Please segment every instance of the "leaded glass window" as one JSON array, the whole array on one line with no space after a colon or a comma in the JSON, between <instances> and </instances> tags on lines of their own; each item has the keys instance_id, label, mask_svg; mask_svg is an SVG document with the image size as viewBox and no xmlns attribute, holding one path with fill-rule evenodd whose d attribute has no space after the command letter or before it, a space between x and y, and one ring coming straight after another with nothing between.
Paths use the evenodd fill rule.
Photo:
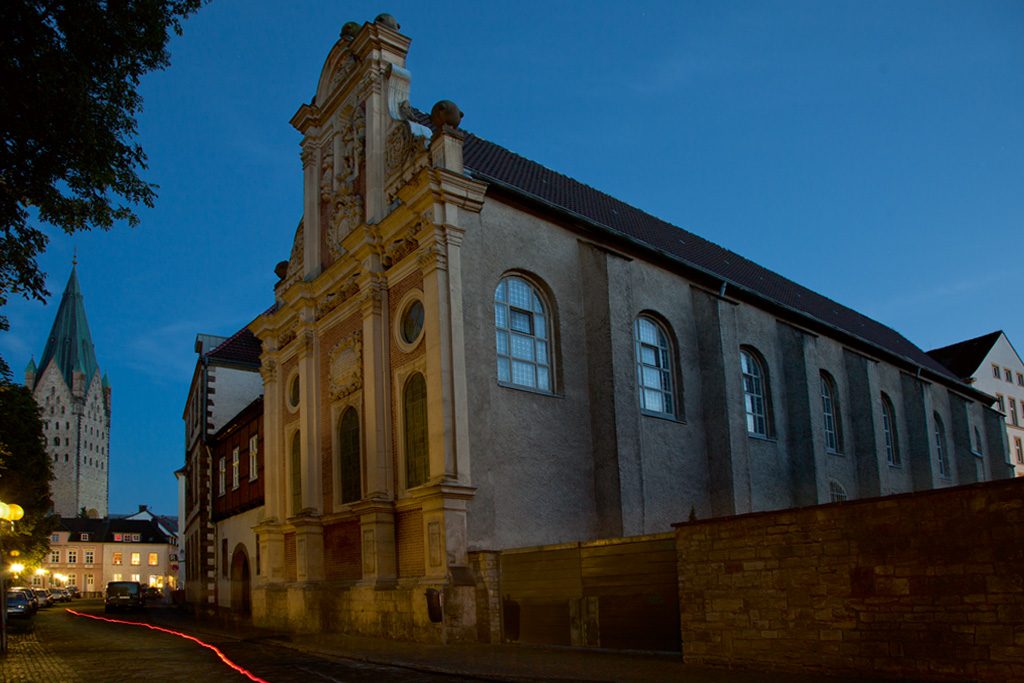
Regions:
<instances>
[{"instance_id":1,"label":"leaded glass window","mask_svg":"<svg viewBox=\"0 0 1024 683\"><path fill-rule=\"evenodd\" d=\"M357 501L361 498L361 467L359 421L358 414L354 408L349 407L343 414L339 423L339 469L341 480L341 503L347 503Z\"/></svg>"},{"instance_id":2,"label":"leaded glass window","mask_svg":"<svg viewBox=\"0 0 1024 683\"><path fill-rule=\"evenodd\" d=\"M497 362L498 381L548 392L552 391L550 321L545 305L535 287L522 277L508 276L500 281L495 291L495 315Z\"/></svg>"},{"instance_id":3,"label":"leaded glass window","mask_svg":"<svg viewBox=\"0 0 1024 683\"><path fill-rule=\"evenodd\" d=\"M749 434L758 436L769 437L771 430L769 416L769 404L768 397L767 376L762 362L755 352L747 349L741 349L740 356L744 393L744 397L747 429Z\"/></svg>"},{"instance_id":4,"label":"leaded glass window","mask_svg":"<svg viewBox=\"0 0 1024 683\"><path fill-rule=\"evenodd\" d=\"M847 493L844 487L838 482L834 480L829 480L829 486L830 502L842 502L848 499Z\"/></svg>"},{"instance_id":5,"label":"leaded glass window","mask_svg":"<svg viewBox=\"0 0 1024 683\"><path fill-rule=\"evenodd\" d=\"M291 501L292 515L297 514L302 508L302 489L301 466L301 443L300 432L296 431L293 435L290 456Z\"/></svg>"},{"instance_id":6,"label":"leaded glass window","mask_svg":"<svg viewBox=\"0 0 1024 683\"><path fill-rule=\"evenodd\" d=\"M896 426L894 406L888 396L884 393L881 394L882 414L882 423L886 454L887 464L894 466L899 466L901 462Z\"/></svg>"},{"instance_id":7,"label":"leaded glass window","mask_svg":"<svg viewBox=\"0 0 1024 683\"><path fill-rule=\"evenodd\" d=\"M945 477L949 477L951 473L948 456L944 425L939 415L934 412L936 454L938 463L940 476Z\"/></svg>"},{"instance_id":8,"label":"leaded glass window","mask_svg":"<svg viewBox=\"0 0 1024 683\"><path fill-rule=\"evenodd\" d=\"M406 487L411 488L425 483L429 477L429 459L427 425L426 386L423 375L415 372L406 383L403 396L404 418L404 437L406 468Z\"/></svg>"},{"instance_id":9,"label":"leaded glass window","mask_svg":"<svg viewBox=\"0 0 1024 683\"><path fill-rule=\"evenodd\" d=\"M634 335L639 397L641 409L648 412L671 416L675 416L675 405L673 389L671 350L667 335L661 325L648 317L638 317L634 325Z\"/></svg>"}]
</instances>

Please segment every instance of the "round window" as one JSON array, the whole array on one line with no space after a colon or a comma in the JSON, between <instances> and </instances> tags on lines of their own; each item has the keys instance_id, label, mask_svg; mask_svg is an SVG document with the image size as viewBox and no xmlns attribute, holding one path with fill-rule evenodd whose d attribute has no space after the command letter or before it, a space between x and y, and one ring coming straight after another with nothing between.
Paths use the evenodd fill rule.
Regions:
<instances>
[{"instance_id":1,"label":"round window","mask_svg":"<svg viewBox=\"0 0 1024 683\"><path fill-rule=\"evenodd\" d=\"M424 310L422 302L418 299L413 301L406 307L401 320L401 335L404 342L408 344L413 344L418 340L423 330L424 318Z\"/></svg>"},{"instance_id":2,"label":"round window","mask_svg":"<svg viewBox=\"0 0 1024 683\"><path fill-rule=\"evenodd\" d=\"M296 374L291 381L289 389L289 405L294 408L298 407L300 399L300 383L298 374Z\"/></svg>"}]
</instances>

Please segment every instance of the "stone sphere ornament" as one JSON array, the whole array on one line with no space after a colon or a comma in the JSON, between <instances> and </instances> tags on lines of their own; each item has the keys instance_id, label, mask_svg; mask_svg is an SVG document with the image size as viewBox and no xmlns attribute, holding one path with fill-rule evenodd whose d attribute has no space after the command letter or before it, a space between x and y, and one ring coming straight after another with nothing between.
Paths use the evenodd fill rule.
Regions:
<instances>
[{"instance_id":1,"label":"stone sphere ornament","mask_svg":"<svg viewBox=\"0 0 1024 683\"><path fill-rule=\"evenodd\" d=\"M279 261L274 268L274 272L281 281L286 277L289 263L286 261Z\"/></svg>"},{"instance_id":2,"label":"stone sphere ornament","mask_svg":"<svg viewBox=\"0 0 1024 683\"><path fill-rule=\"evenodd\" d=\"M459 108L457 104L450 100L440 100L431 109L430 119L432 124L435 129L439 129L446 125L455 128L459 126L464 115Z\"/></svg>"},{"instance_id":3,"label":"stone sphere ornament","mask_svg":"<svg viewBox=\"0 0 1024 683\"><path fill-rule=\"evenodd\" d=\"M340 38L349 41L353 40L358 33L361 27L357 22L349 21L344 24L340 33Z\"/></svg>"},{"instance_id":4,"label":"stone sphere ornament","mask_svg":"<svg viewBox=\"0 0 1024 683\"><path fill-rule=\"evenodd\" d=\"M398 31L401 27L393 15L386 13L381 13L375 18L375 22L383 25L393 30Z\"/></svg>"}]
</instances>

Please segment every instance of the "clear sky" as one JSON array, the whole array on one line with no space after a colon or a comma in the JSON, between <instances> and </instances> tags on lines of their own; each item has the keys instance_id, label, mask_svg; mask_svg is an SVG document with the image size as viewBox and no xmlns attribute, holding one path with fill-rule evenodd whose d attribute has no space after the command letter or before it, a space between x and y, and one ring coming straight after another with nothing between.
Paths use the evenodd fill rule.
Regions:
<instances>
[{"instance_id":1,"label":"clear sky","mask_svg":"<svg viewBox=\"0 0 1024 683\"><path fill-rule=\"evenodd\" d=\"M164 514L176 514L175 470L184 464L183 407L196 359L195 333L233 334L273 302L274 264L287 258L302 202L299 136L287 122L299 106L311 99L324 60L345 21L371 21L379 12L391 12L411 39L412 105L427 111L437 99L454 99L465 112L464 128L710 239L898 330L925 350L1000 329L1024 352L1024 1L912 0L585 2L445 3L216 0L189 21L171 45L172 66L144 78L140 139L150 158L146 179L161 186L156 209L142 209L140 227L77 235L54 234L42 262L54 300L48 305L14 300L6 309L12 331L0 335L0 351L19 377L31 356L40 356L77 247L80 279L99 363L113 384L110 510L130 513L141 502Z\"/></svg>"}]
</instances>

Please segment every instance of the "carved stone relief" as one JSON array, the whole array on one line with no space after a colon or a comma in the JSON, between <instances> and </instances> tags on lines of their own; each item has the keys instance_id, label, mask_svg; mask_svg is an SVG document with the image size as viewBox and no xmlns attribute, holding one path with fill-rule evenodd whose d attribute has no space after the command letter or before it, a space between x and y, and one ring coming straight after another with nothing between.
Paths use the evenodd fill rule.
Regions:
<instances>
[{"instance_id":1,"label":"carved stone relief","mask_svg":"<svg viewBox=\"0 0 1024 683\"><path fill-rule=\"evenodd\" d=\"M318 302L316 312L316 319L318 320L325 316L344 302L357 294L359 290L357 281L358 274L354 274L338 288L326 294L320 302Z\"/></svg>"},{"instance_id":2,"label":"carved stone relief","mask_svg":"<svg viewBox=\"0 0 1024 683\"><path fill-rule=\"evenodd\" d=\"M326 243L331 256L336 259L345 253L341 242L352 230L363 222L364 213L363 200L356 186L364 155L365 135L365 113L361 104L353 108L347 108L339 113L335 123L336 131L328 146L332 148L330 168L321 168L321 198L329 204L329 220L326 226Z\"/></svg>"},{"instance_id":3,"label":"carved stone relief","mask_svg":"<svg viewBox=\"0 0 1024 683\"><path fill-rule=\"evenodd\" d=\"M360 389L362 385L362 355L361 332L357 331L338 342L329 352L328 363L330 375L329 392L332 399L341 399Z\"/></svg>"}]
</instances>

